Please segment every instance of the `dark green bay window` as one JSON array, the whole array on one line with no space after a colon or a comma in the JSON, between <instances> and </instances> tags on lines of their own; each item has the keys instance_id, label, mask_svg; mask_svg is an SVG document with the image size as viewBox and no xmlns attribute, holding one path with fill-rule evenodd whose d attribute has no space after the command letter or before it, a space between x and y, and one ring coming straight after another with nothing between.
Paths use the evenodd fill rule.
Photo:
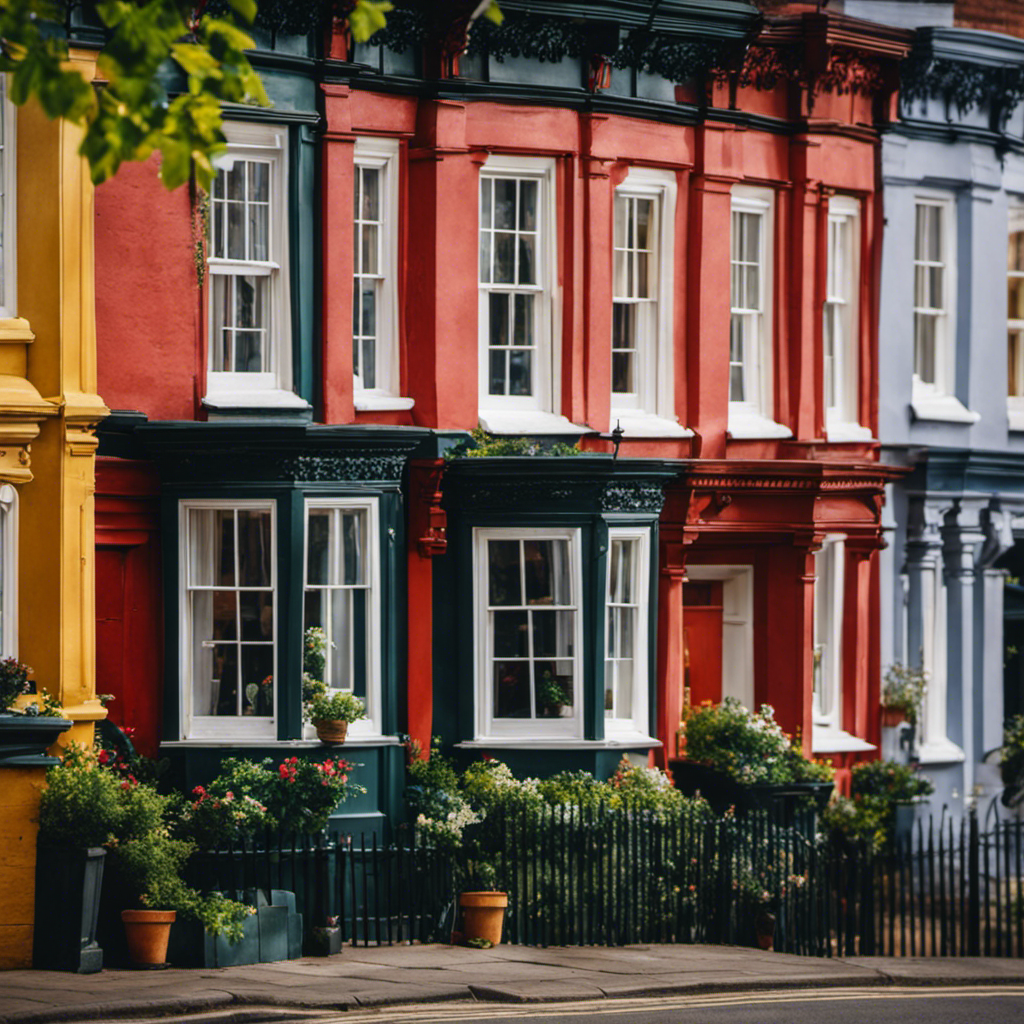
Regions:
<instances>
[{"instance_id":1,"label":"dark green bay window","mask_svg":"<svg viewBox=\"0 0 1024 1024\"><path fill-rule=\"evenodd\" d=\"M478 459L451 463L444 480L445 506L449 514L449 553L436 564L434 617L437 635L450 636L454 644L435 649L435 726L447 741L464 748L494 748L534 773L548 767L591 767L616 761L624 749L646 750L653 746L655 655L657 523L664 484L676 475L676 464L653 460L619 460L597 455L565 458Z\"/></svg>"}]
</instances>

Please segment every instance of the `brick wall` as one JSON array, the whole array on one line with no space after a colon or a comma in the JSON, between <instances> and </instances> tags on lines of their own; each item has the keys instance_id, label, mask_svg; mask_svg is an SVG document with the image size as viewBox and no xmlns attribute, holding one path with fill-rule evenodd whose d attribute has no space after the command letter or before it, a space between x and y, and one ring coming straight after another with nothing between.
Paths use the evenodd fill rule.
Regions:
<instances>
[{"instance_id":1,"label":"brick wall","mask_svg":"<svg viewBox=\"0 0 1024 1024\"><path fill-rule=\"evenodd\" d=\"M954 21L956 26L998 32L1018 37L1024 39L1024 0L955 0Z\"/></svg>"}]
</instances>

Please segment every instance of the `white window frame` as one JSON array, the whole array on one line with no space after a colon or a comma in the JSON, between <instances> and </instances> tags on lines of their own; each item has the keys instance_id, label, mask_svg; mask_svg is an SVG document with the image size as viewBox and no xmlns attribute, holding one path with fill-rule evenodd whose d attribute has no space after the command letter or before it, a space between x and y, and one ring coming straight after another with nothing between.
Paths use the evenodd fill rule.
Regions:
<instances>
[{"instance_id":1,"label":"white window frame","mask_svg":"<svg viewBox=\"0 0 1024 1024\"><path fill-rule=\"evenodd\" d=\"M305 498L303 525L303 599L308 583L309 510L314 509L328 509L346 511L364 510L367 526L366 547L367 634L365 644L366 674L366 717L350 724L348 735L353 738L379 737L382 732L381 677L381 589L379 501L376 497L347 497L341 498ZM312 724L307 724L304 731L305 738L315 738L316 732Z\"/></svg>"},{"instance_id":2,"label":"white window frame","mask_svg":"<svg viewBox=\"0 0 1024 1024\"><path fill-rule=\"evenodd\" d=\"M555 396L559 394L560 376L558 369L559 345L557 287L557 213L555 189L555 163L554 159L491 154L481 169L477 200L478 218L482 189L489 180L504 178L532 180L538 183L537 219L537 284L532 286L494 284L481 280L479 252L484 229L478 220L477 239L477 259L479 290L478 320L479 328L478 389L481 412L557 412ZM489 296L492 292L528 292L535 295L537 336L532 369L533 394L527 396L489 395L490 361L490 333Z\"/></svg>"},{"instance_id":3,"label":"white window frame","mask_svg":"<svg viewBox=\"0 0 1024 1024\"><path fill-rule=\"evenodd\" d=\"M732 438L782 438L791 436L791 430L774 420L774 303L776 199L774 190L736 184L732 190L730 218L730 335L726 349L729 366L726 385L730 389L728 431ZM762 217L760 237L759 309L733 306L732 280L733 272L732 239L737 214L753 214ZM753 351L745 350L742 362L745 398L741 401L731 400L731 320L734 315L754 316L756 336L751 347Z\"/></svg>"},{"instance_id":4,"label":"white window frame","mask_svg":"<svg viewBox=\"0 0 1024 1024\"><path fill-rule=\"evenodd\" d=\"M18 657L18 611L19 607L18 574L19 495L16 488L7 482L0 485L0 557L2 561L0 568L0 584L2 588L2 600L0 606L0 657Z\"/></svg>"},{"instance_id":5,"label":"white window frame","mask_svg":"<svg viewBox=\"0 0 1024 1024\"><path fill-rule=\"evenodd\" d=\"M674 330L675 232L677 189L676 176L674 172L642 167L630 167L622 183L615 190L613 201L613 220L618 200L634 198L653 200L655 213L653 276L656 282L651 289L651 312L639 333L636 375L641 383L635 394L611 393L611 422L620 424L627 435L684 436L692 433L679 425L675 410L674 379ZM622 298L614 295L615 274L613 265L613 305Z\"/></svg>"},{"instance_id":6,"label":"white window frame","mask_svg":"<svg viewBox=\"0 0 1024 1024\"><path fill-rule=\"evenodd\" d=\"M851 196L834 196L829 199L827 226L826 284L823 314L822 354L825 425L828 438L832 441L869 439L871 432L859 424L860 319L861 243L861 201ZM832 323L833 353L831 373L834 386L830 395L828 354L825 350L828 323ZM838 399L834 404L830 404L830 396Z\"/></svg>"},{"instance_id":7,"label":"white window frame","mask_svg":"<svg viewBox=\"0 0 1024 1024\"><path fill-rule=\"evenodd\" d=\"M474 631L476 656L475 705L475 736L476 740L498 738L547 739L582 739L584 714L583 657L583 617L585 612L582 578L581 528L473 528L474 575ZM572 714L567 717L519 719L496 719L493 714L493 612L488 610L489 585L488 542L492 540L568 540L571 560L571 589L575 616L573 644L573 695Z\"/></svg>"},{"instance_id":8,"label":"white window frame","mask_svg":"<svg viewBox=\"0 0 1024 1024\"><path fill-rule=\"evenodd\" d=\"M955 385L956 315L956 205L953 197L937 193L915 193L914 200L913 255L914 277L911 284L914 314L913 351L914 355L913 388L915 397L953 395ZM929 310L941 307L917 307L916 276L918 266L933 266L933 262L920 259L917 248L917 214L920 206L939 209L943 244L941 248L942 286L944 303L939 314L935 315L936 339L934 356L935 368L935 382L925 382L917 373L917 350L916 341L918 316L932 316Z\"/></svg>"},{"instance_id":9,"label":"white window frame","mask_svg":"<svg viewBox=\"0 0 1024 1024\"><path fill-rule=\"evenodd\" d=\"M270 369L259 373L211 370L213 346L219 341L214 336L214 299L211 285L207 318L207 399L212 406L283 406L304 407L308 404L292 392L292 364L293 358L291 324L288 201L289 190L287 145L288 133L284 126L241 122L225 122L223 129L228 142L228 153L215 162L218 169L230 169L235 159L267 161L271 165L269 195L268 260L254 262L207 256L208 275L240 276L255 273L270 279L267 338ZM213 231L213 212L211 208L210 227Z\"/></svg>"},{"instance_id":10,"label":"white window frame","mask_svg":"<svg viewBox=\"0 0 1024 1024\"><path fill-rule=\"evenodd\" d=\"M1010 430L1020 431L1024 430L1024 319L1010 318L1008 309L1007 323L1008 365L1008 379L1007 410ZM1018 199L1010 203L1008 210L1008 245L1010 236L1019 232L1024 232L1024 202ZM1012 381L1009 369L1011 362L1009 358L1010 348L1009 334L1013 331L1019 332L1019 343L1017 363L1017 381ZM1024 279L1024 270L1013 271L1007 267L1008 280L1012 278Z\"/></svg>"},{"instance_id":11,"label":"white window frame","mask_svg":"<svg viewBox=\"0 0 1024 1024\"><path fill-rule=\"evenodd\" d=\"M279 610L280 592L278 587L277 508L274 499L181 499L178 504L179 550L179 634L180 740L218 739L228 741L276 741L280 703L279 682ZM221 716L201 716L193 713L192 617L190 613L188 571L190 550L189 511L193 509L204 509L234 511L253 510L270 512L271 557L270 561L274 616L273 632L274 640L274 715L269 717Z\"/></svg>"},{"instance_id":12,"label":"white window frame","mask_svg":"<svg viewBox=\"0 0 1024 1024\"><path fill-rule=\"evenodd\" d=\"M400 373L398 277L400 191L399 168L400 142L396 139L377 137L361 137L354 140L354 183L358 183L360 169L380 170L381 180L379 195L381 224L378 240L378 281L376 319L377 335L375 349L376 386L370 388L364 387L361 378L353 372L355 406L357 410L404 410L412 407L412 400L401 397ZM353 250L353 276L355 280L358 254ZM353 309L353 347L357 344ZM359 211L354 208L354 222L359 221Z\"/></svg>"},{"instance_id":13,"label":"white window frame","mask_svg":"<svg viewBox=\"0 0 1024 1024\"><path fill-rule=\"evenodd\" d=\"M617 539L636 543L633 586L636 598L633 627L634 647L633 663L634 667L632 706L628 717L604 717L605 736L618 738L633 737L648 737L650 728L648 615L650 576L650 530L640 527L613 527L608 529L608 548L603 607L605 636L604 643L605 688L608 684L607 676L609 663L608 609L611 605L611 543ZM604 702L604 692L602 692L602 707Z\"/></svg>"},{"instance_id":14,"label":"white window frame","mask_svg":"<svg viewBox=\"0 0 1024 1024\"><path fill-rule=\"evenodd\" d=\"M842 723L842 687L845 560L845 535L829 535L815 554L815 588L813 642L815 685L813 690L812 713L813 726L816 732L820 729L840 731Z\"/></svg>"},{"instance_id":15,"label":"white window frame","mask_svg":"<svg viewBox=\"0 0 1024 1024\"><path fill-rule=\"evenodd\" d=\"M17 108L8 98L7 92L8 84L6 75L0 73L0 107L2 111L0 170L2 177L2 243L0 253L0 319L16 318L17 314L17 159L16 148L17 126Z\"/></svg>"}]
</instances>

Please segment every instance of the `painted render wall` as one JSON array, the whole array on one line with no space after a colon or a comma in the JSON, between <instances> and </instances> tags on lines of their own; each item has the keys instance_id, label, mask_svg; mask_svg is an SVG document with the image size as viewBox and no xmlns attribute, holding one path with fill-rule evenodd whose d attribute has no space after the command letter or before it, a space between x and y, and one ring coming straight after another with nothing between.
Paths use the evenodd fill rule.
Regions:
<instances>
[{"instance_id":1,"label":"painted render wall","mask_svg":"<svg viewBox=\"0 0 1024 1024\"><path fill-rule=\"evenodd\" d=\"M1000 787L996 769L981 763L984 754L1001 743L1003 710L1002 649L1002 575L990 564L1011 540L1009 514L1024 514L1024 497L1008 479L1002 489L975 491L940 488L923 464L929 454L961 452L967 462L973 453L1003 453L1024 463L1024 433L1010 430L1007 414L1006 251L1008 204L1012 195L1024 196L1024 157L1012 151L1000 158L989 141L949 140L946 104L933 100L904 105L901 113L909 121L884 134L882 150L884 229L881 275L879 354L879 434L885 461L917 469L903 482L890 486L885 516L891 546L881 554L882 669L896 660L916 664L926 657L928 601L921 591L936 572L945 577L945 627L938 621L930 687L933 700L941 684L942 658L946 663L946 735L951 744L927 743L921 748L922 768L937 783L930 809L962 812L966 795L992 793ZM979 415L975 424L916 419L913 410L915 197L923 193L950 196L955 203L956 257L955 394L965 408ZM960 118L955 109L948 116L960 123L987 124L987 111L975 110ZM1020 107L1011 115L1009 133L1021 123Z\"/></svg>"}]
</instances>

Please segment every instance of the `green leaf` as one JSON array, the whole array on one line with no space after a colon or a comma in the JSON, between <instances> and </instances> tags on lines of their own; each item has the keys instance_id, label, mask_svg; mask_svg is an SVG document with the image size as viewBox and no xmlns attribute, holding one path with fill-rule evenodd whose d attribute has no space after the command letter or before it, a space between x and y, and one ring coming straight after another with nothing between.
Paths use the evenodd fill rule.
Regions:
<instances>
[{"instance_id":1,"label":"green leaf","mask_svg":"<svg viewBox=\"0 0 1024 1024\"><path fill-rule=\"evenodd\" d=\"M492 22L498 25L503 24L504 16L496 0L491 0L491 3L485 11L483 16Z\"/></svg>"},{"instance_id":2,"label":"green leaf","mask_svg":"<svg viewBox=\"0 0 1024 1024\"><path fill-rule=\"evenodd\" d=\"M369 40L373 34L386 26L385 13L394 9L390 0L356 0L355 6L349 15L349 27L355 41L363 43Z\"/></svg>"},{"instance_id":3,"label":"green leaf","mask_svg":"<svg viewBox=\"0 0 1024 1024\"><path fill-rule=\"evenodd\" d=\"M255 0L227 0L229 6L246 24L251 25L255 18L257 11L257 5Z\"/></svg>"}]
</instances>

